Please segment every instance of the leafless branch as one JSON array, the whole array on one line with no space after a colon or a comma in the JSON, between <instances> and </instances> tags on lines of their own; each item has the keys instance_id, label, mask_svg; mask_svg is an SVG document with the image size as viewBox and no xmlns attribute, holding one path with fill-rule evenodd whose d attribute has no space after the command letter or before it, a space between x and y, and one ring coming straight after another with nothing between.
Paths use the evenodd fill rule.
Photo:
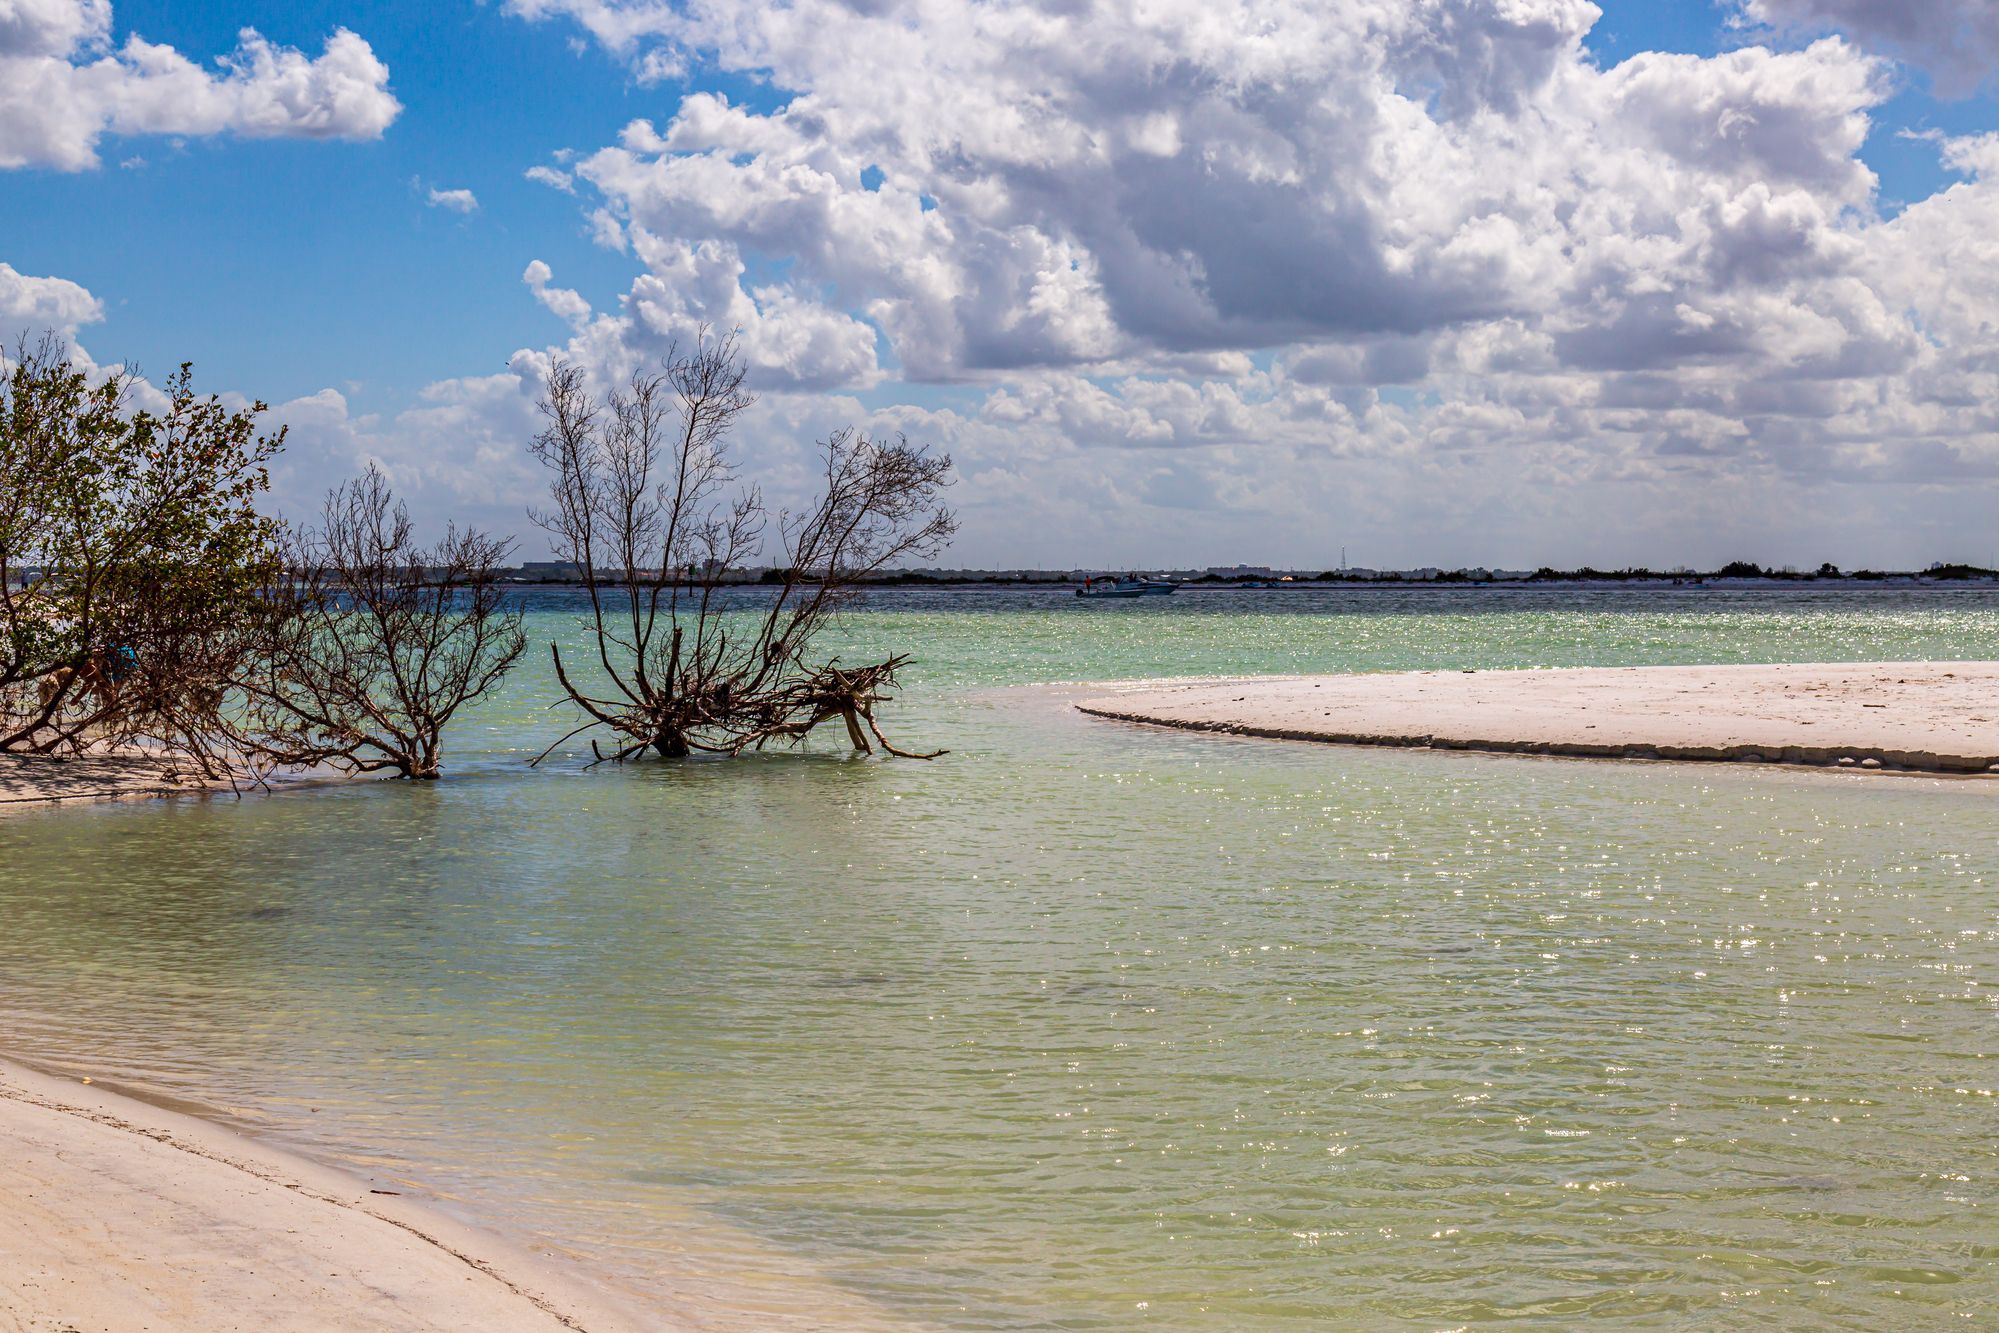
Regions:
<instances>
[{"instance_id":1,"label":"leafless branch","mask_svg":"<svg viewBox=\"0 0 1999 1333\"><path fill-rule=\"evenodd\" d=\"M292 538L283 576L271 587L265 637L252 663L233 682L248 704L237 734L243 748L266 762L287 767L325 764L350 772L393 771L406 778L433 779L442 773L442 731L462 707L494 688L526 649L521 610L507 608L497 574L512 543L453 526L435 547L419 548L405 507L394 499L385 477L373 467L328 495L319 530Z\"/></svg>"},{"instance_id":2,"label":"leafless branch","mask_svg":"<svg viewBox=\"0 0 1999 1333\"><path fill-rule=\"evenodd\" d=\"M846 429L823 441L824 489L810 506L770 518L758 488L738 485L728 450L731 434L753 402L735 335L715 336L704 330L691 350L672 349L657 372L641 372L601 402L591 396L581 367L560 361L550 369L540 407L547 424L530 449L550 472L551 507L531 512L560 559L577 565L587 583L599 684L581 689L558 648L550 647L559 681L588 720L564 741L602 726L618 737L608 753L593 740L597 761L629 759L647 750L675 758L697 751L727 753L798 741L832 717L842 717L856 750L870 751L869 732L888 754L933 757L895 749L882 739L873 716L906 656L852 671L810 661L812 642L865 581L900 562L935 555L956 531L955 517L940 503L951 462L896 437L883 441ZM784 560L747 610L743 594L724 593L727 575L761 554L772 526Z\"/></svg>"}]
</instances>

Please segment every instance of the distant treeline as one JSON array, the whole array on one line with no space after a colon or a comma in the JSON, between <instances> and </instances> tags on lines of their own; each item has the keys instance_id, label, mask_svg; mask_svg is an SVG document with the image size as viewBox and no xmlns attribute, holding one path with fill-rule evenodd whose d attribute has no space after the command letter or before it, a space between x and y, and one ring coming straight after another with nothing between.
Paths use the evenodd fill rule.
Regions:
<instances>
[{"instance_id":1,"label":"distant treeline","mask_svg":"<svg viewBox=\"0 0 1999 1333\"><path fill-rule=\"evenodd\" d=\"M1499 583L1631 583L1687 584L1706 581L1756 579L1784 582L1924 580L1951 581L1999 580L1999 571L1966 564L1938 564L1920 571L1843 571L1828 562L1811 571L1766 567L1745 561L1732 561L1713 571L1660 571L1642 567L1602 570L1588 566L1566 571L1544 566L1530 573L1497 573L1475 568L1430 572L1333 570L1265 576L1207 573L1180 580L1182 586L1227 588L1249 583L1266 586L1282 581L1292 586L1322 584L1432 584L1471 586ZM891 570L859 581L869 587L1056 586L1082 583L1088 575L1070 571L978 571L941 574L918 570ZM720 582L744 586L815 582L817 576L791 569L732 572ZM514 582L559 586L584 586L583 578L516 571L507 576ZM706 580L690 576L665 578L666 583L697 587ZM603 586L617 581L617 576L600 571L596 582Z\"/></svg>"},{"instance_id":2,"label":"distant treeline","mask_svg":"<svg viewBox=\"0 0 1999 1333\"><path fill-rule=\"evenodd\" d=\"M1718 579L1758 579L1795 582L1830 580L1878 581L1919 578L1957 581L1999 578L1999 572L1963 564L1935 565L1923 571L1886 571L1864 570L1845 572L1828 562L1811 571L1769 568L1745 561L1733 561L1712 572L1661 572L1639 567L1604 572L1590 567L1565 572L1542 566L1530 577L1529 582L1586 582L1679 581ZM1438 577L1463 581L1464 574Z\"/></svg>"}]
</instances>

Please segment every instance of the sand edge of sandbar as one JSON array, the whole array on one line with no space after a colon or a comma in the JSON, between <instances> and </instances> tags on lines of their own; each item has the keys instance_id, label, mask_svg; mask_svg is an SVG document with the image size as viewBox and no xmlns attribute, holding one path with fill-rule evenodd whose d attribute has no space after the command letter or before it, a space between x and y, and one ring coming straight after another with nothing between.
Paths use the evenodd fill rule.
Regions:
<instances>
[{"instance_id":1,"label":"sand edge of sandbar","mask_svg":"<svg viewBox=\"0 0 1999 1333\"><path fill-rule=\"evenodd\" d=\"M1999 764L1999 661L1740 665L1423 672L1105 683L1102 695L1075 703L1087 715L1115 721L1250 737L1340 744L1597 758L1798 764L1868 771L1990 776Z\"/></svg>"}]
</instances>

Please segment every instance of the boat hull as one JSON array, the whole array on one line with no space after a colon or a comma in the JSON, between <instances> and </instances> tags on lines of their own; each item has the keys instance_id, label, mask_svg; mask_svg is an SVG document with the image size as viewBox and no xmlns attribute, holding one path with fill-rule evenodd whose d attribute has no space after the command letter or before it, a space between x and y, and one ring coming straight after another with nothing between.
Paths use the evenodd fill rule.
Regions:
<instances>
[{"instance_id":1,"label":"boat hull","mask_svg":"<svg viewBox=\"0 0 1999 1333\"><path fill-rule=\"evenodd\" d=\"M1089 599L1125 599L1141 597L1171 595L1176 589L1176 585L1160 581L1122 580L1108 582L1087 584L1076 589L1076 596Z\"/></svg>"}]
</instances>

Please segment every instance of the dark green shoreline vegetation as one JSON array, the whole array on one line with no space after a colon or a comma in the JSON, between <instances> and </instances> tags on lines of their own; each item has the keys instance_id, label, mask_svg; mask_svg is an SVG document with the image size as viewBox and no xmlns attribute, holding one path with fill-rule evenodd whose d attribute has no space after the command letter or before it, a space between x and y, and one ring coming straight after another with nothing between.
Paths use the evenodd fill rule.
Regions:
<instances>
[{"instance_id":1,"label":"dark green shoreline vegetation","mask_svg":"<svg viewBox=\"0 0 1999 1333\"><path fill-rule=\"evenodd\" d=\"M166 761L205 779L219 777L229 764L219 725L223 689L258 634L262 591L276 576L279 526L255 508L268 486L268 464L282 448L285 432L258 433L262 402L238 412L195 394L186 364L165 385L163 412L131 404L140 383L128 369L94 377L52 336L18 344L0 390L0 752L60 753L82 749L86 733L111 746L149 740Z\"/></svg>"},{"instance_id":2,"label":"dark green shoreline vegetation","mask_svg":"<svg viewBox=\"0 0 1999 1333\"><path fill-rule=\"evenodd\" d=\"M215 396L197 397L186 363L166 384L164 412L132 404L143 384L129 367L94 376L53 336L18 345L0 389L0 725L0 751L50 757L119 753L155 764L168 776L214 784L265 783L275 772L312 767L429 779L440 772L440 732L454 712L495 685L522 652L518 614L501 608L496 571L508 544L453 527L435 548L416 547L407 513L376 468L330 493L317 528L301 529L259 511L286 431L259 433L265 403L231 411Z\"/></svg>"},{"instance_id":3,"label":"dark green shoreline vegetation","mask_svg":"<svg viewBox=\"0 0 1999 1333\"><path fill-rule=\"evenodd\" d=\"M194 392L189 364L153 391L129 367L96 374L52 334L15 347L0 379L0 753L54 759L115 754L156 766L169 779L239 787L305 768L430 780L443 773L443 729L460 710L496 688L526 651L522 610L506 591L512 542L452 524L434 545L419 545L410 515L376 466L329 492L314 527L262 513L286 431L260 432L263 402L236 411ZM821 443L822 491L803 510L768 512L756 487L737 485L726 437L750 399L734 338L702 336L695 348L598 402L575 366L556 366L547 386L551 426L529 449L552 470L552 509L533 515L590 580L595 677L579 687L555 654L561 687L583 720L570 737L602 727L618 738L599 758L724 753L794 744L836 717L856 750L925 757L889 745L875 719L908 656L859 665L809 658L813 640L860 585L900 561L935 557L956 529L940 498L951 462L917 447L842 430ZM769 533L786 566L753 615L719 597L730 568L759 554Z\"/></svg>"}]
</instances>

